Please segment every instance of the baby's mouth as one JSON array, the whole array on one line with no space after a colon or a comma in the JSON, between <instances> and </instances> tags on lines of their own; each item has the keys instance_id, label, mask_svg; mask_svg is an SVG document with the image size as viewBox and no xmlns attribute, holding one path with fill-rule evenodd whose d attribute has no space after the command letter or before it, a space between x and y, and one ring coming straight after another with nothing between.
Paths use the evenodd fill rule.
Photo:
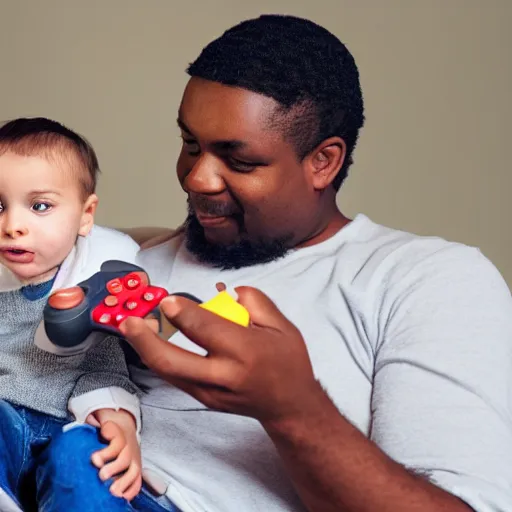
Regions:
<instances>
[{"instance_id":1,"label":"baby's mouth","mask_svg":"<svg viewBox=\"0 0 512 512\"><path fill-rule=\"evenodd\" d=\"M16 263L30 263L34 260L35 254L32 252L21 248L7 247L0 250L6 260Z\"/></svg>"}]
</instances>

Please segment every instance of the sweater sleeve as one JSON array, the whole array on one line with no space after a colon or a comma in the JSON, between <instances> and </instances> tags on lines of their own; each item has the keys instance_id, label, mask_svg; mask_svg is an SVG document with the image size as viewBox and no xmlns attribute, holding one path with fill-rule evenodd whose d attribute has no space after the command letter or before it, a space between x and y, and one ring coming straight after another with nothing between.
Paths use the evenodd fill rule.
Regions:
<instances>
[{"instance_id":1,"label":"sweater sleeve","mask_svg":"<svg viewBox=\"0 0 512 512\"><path fill-rule=\"evenodd\" d=\"M122 341L113 336L108 336L87 352L79 366L81 373L75 384L68 403L70 411L79 422L83 422L88 414L103 408L124 409L133 414L137 421L138 426L140 426L139 400L140 390L130 379L124 352L121 345Z\"/></svg>"}]
</instances>

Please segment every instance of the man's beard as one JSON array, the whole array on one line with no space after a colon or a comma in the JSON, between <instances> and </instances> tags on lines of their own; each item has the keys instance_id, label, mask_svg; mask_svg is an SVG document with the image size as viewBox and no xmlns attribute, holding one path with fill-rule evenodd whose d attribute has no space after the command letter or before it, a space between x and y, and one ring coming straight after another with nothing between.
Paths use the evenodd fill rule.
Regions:
<instances>
[{"instance_id":1,"label":"man's beard","mask_svg":"<svg viewBox=\"0 0 512 512\"><path fill-rule=\"evenodd\" d=\"M185 223L186 247L200 261L224 270L233 269L271 262L284 256L290 249L289 243L294 236L290 235L274 239L261 239L252 241L244 237L242 232L241 239L231 245L214 244L206 239L203 228L189 207L189 213Z\"/></svg>"}]
</instances>

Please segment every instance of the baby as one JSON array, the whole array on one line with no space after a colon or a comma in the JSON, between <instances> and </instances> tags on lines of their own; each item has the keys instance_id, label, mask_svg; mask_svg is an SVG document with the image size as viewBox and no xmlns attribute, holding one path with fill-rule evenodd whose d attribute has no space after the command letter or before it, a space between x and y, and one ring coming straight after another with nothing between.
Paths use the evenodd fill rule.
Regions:
<instances>
[{"instance_id":1,"label":"baby","mask_svg":"<svg viewBox=\"0 0 512 512\"><path fill-rule=\"evenodd\" d=\"M102 261L113 259L134 262L138 245L126 235L93 224L98 200L95 191L98 163L94 150L81 136L56 122L45 118L11 120L0 128L0 454L0 484L4 498L25 509L61 510L56 476L52 472L52 461L57 457L68 457L71 472L75 457L91 457L77 446L75 453L58 454L58 441L64 426L83 429L90 435L92 431L106 441L106 446L93 461L112 494L130 501L141 488L140 453L138 439L140 424L138 389L130 381L122 348L117 338L105 336L85 353L62 357L39 348L34 341L49 293L61 285L74 285L98 271ZM87 511L87 503L80 502L72 510ZM85 485L85 480L78 478L75 486Z\"/></svg>"}]
</instances>

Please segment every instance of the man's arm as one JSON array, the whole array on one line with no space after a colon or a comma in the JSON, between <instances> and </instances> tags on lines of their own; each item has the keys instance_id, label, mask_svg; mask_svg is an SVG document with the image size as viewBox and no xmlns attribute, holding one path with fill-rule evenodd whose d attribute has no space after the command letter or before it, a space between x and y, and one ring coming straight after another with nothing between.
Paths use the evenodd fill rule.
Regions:
<instances>
[{"instance_id":1,"label":"man's arm","mask_svg":"<svg viewBox=\"0 0 512 512\"><path fill-rule=\"evenodd\" d=\"M474 510L466 504L422 477L410 472L390 458L341 415L327 395L319 388L316 394L311 394L302 415L282 421L262 423L274 443L303 502L310 512L374 512L468 512Z\"/></svg>"},{"instance_id":2,"label":"man's arm","mask_svg":"<svg viewBox=\"0 0 512 512\"><path fill-rule=\"evenodd\" d=\"M146 365L211 408L250 416L260 421L275 444L309 512L433 512L499 512L512 508L512 431L508 399L512 385L512 301L508 289L494 267L475 253L454 254L452 261L422 261L423 276L412 272L401 279L401 291L389 290L381 307L387 311L382 338L376 348L371 440L366 438L339 413L316 381L301 334L259 290L237 287L240 302L250 311L252 324L249 329L230 323L177 296L162 302L163 313L190 339L207 350L208 358L185 352L153 335L141 319L129 319L122 325L123 332Z\"/></svg>"},{"instance_id":3,"label":"man's arm","mask_svg":"<svg viewBox=\"0 0 512 512\"><path fill-rule=\"evenodd\" d=\"M336 510L355 511L458 511L499 512L512 509L512 428L509 399L512 382L512 299L505 283L494 267L477 250L453 247L422 260L418 267L391 280L396 284L382 298L382 311L386 313L380 327L383 334L376 348L372 403L371 441L367 439L341 416L327 396L319 389L309 397L300 414L282 421L263 423L280 454L305 503L312 512Z\"/></svg>"}]
</instances>

